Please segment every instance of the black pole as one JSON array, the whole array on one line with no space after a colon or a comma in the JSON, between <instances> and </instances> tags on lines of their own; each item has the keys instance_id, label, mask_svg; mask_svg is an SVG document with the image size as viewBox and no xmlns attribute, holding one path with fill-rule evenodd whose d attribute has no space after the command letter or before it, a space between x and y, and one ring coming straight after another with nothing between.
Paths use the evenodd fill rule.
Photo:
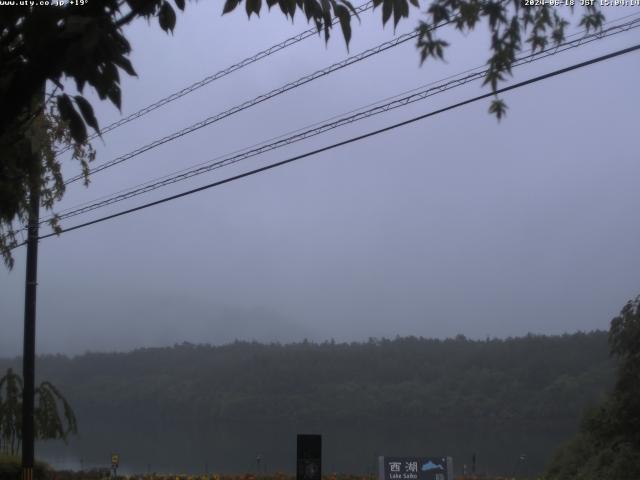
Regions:
<instances>
[{"instance_id":1,"label":"black pole","mask_svg":"<svg viewBox=\"0 0 640 480\"><path fill-rule=\"evenodd\" d=\"M22 413L22 480L33 480L34 452L34 406L35 374L35 340L36 316L37 265L39 222L40 192L40 175L41 161L39 157L30 159L31 164L29 210L26 268L23 355L23 390ZM42 99L45 94L43 89Z\"/></svg>"},{"instance_id":2,"label":"black pole","mask_svg":"<svg viewBox=\"0 0 640 480\"><path fill-rule=\"evenodd\" d=\"M23 383L22 434L22 480L33 480L34 453L34 405L35 361L35 331L36 309L37 269L38 237L39 229L39 208L40 198L38 185L32 183L30 197L26 269L25 300L24 331L23 358Z\"/></svg>"}]
</instances>

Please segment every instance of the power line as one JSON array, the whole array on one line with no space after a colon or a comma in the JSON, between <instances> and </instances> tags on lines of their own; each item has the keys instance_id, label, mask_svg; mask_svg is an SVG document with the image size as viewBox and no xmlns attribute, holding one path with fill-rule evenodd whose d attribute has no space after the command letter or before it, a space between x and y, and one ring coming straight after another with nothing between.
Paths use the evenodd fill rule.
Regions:
<instances>
[{"instance_id":1,"label":"power line","mask_svg":"<svg viewBox=\"0 0 640 480\"><path fill-rule=\"evenodd\" d=\"M511 85L501 88L493 92L486 93L416 117L342 141L259 168L180 193L87 222L63 229L56 233L49 233L38 238L43 239L82 228L174 200L266 171L308 157L368 138L448 111L513 90L550 78L632 52L640 49L640 44L623 49L554 71ZM13 248L24 245L23 243Z\"/></svg>"},{"instance_id":2,"label":"power line","mask_svg":"<svg viewBox=\"0 0 640 480\"><path fill-rule=\"evenodd\" d=\"M65 209L46 219L41 220L40 225L49 222L57 215L57 219L66 219L121 201L143 194L164 186L196 176L281 147L325 132L346 124L354 122L417 101L470 82L485 74L486 70L478 72L480 66L457 74L446 77L440 81L455 79L454 81L420 92L419 90L439 83L433 82L350 111L273 138L179 171L134 186L106 196ZM514 66L535 61L620 33L639 27L640 18L616 25L603 30L585 35L586 29L572 34L566 38L576 37L582 34L580 38L557 45L515 60ZM612 20L606 23L610 25L623 20L640 15L635 13ZM379 104L388 100L396 100L384 105ZM476 72L463 78L458 78L470 72ZM324 123L335 119L339 119L329 124ZM362 110L373 106L376 106L368 111ZM408 93L412 94L402 98L398 98ZM355 112L357 114L346 117Z\"/></svg>"},{"instance_id":3,"label":"power line","mask_svg":"<svg viewBox=\"0 0 640 480\"><path fill-rule=\"evenodd\" d=\"M411 39L416 38L420 33L415 30L404 34L392 40L378 45L359 54L347 58L330 66L282 86L267 93L203 120L183 129L161 138L93 168L89 173L96 173L126 161L159 146L193 132L272 98L341 69L400 45ZM455 22L458 16L430 28L434 30ZM65 185L84 179L83 174L78 174L65 182ZM369 4L365 4L360 8L365 8Z\"/></svg>"},{"instance_id":4,"label":"power line","mask_svg":"<svg viewBox=\"0 0 640 480\"><path fill-rule=\"evenodd\" d=\"M265 144L322 124L324 122L328 122L382 103L387 101L392 100L446 80L454 79L468 73L484 68L483 65L474 68L470 68L462 72L445 77L440 79L388 97L331 117L270 138L254 144L201 163L123 189L111 194L101 196L96 199L87 201L75 206L63 209L58 213L65 213L95 202L110 198L157 181L166 179L212 162ZM597 39L601 39L615 34L624 32L637 27L635 20L589 34L587 29L570 34L566 40L582 35L577 45L571 47L577 47ZM535 53L526 56L533 57L532 61L537 61L539 55L552 50L556 53L560 53L568 49L558 50L564 46L576 42L572 40L571 42L564 42L559 45L547 48ZM632 17L638 17L640 13L633 13L604 22L603 26L610 25ZM522 60L520 56L516 61Z\"/></svg>"},{"instance_id":5,"label":"power line","mask_svg":"<svg viewBox=\"0 0 640 480\"><path fill-rule=\"evenodd\" d=\"M317 28L313 27L298 34L242 60L237 63L215 73L162 99L112 123L101 129L101 136L145 115L190 93L232 73L300 42L318 33ZM360 14L373 8L373 2L371 1L355 8L356 13ZM89 140L96 139L99 135L96 132L88 137ZM56 153L61 154L71 149L70 145ZM332 21L333 26L340 20L335 16Z\"/></svg>"},{"instance_id":6,"label":"power line","mask_svg":"<svg viewBox=\"0 0 640 480\"><path fill-rule=\"evenodd\" d=\"M335 120L325 123L319 122L306 130L298 128L293 135L276 137L272 143L262 143L234 154L230 154L204 164L153 180L127 190L57 213L58 220L66 219L155 190L162 187L197 176L282 147L373 116L423 100L432 96L483 78L488 70L473 69L454 76L454 80L444 83L433 82L422 88L412 90L410 94L398 99L399 95L395 96L393 100L366 110L362 107L355 114L347 113ZM535 53L518 58L514 62L514 67L540 60L632 29L640 27L640 19L638 18L623 24L614 26L602 31L590 34ZM465 76L461 76L470 71L474 72ZM46 223L49 219L40 222Z\"/></svg>"},{"instance_id":7,"label":"power line","mask_svg":"<svg viewBox=\"0 0 640 480\"><path fill-rule=\"evenodd\" d=\"M322 69L252 99L194 124L190 126L154 141L137 149L102 164L92 169L90 173L94 174L123 162L159 146L188 134L275 97L310 82L368 58L400 45L418 36L419 32L415 30L383 43ZM65 185L75 182L84 178L83 174L79 174L66 181ZM433 29L439 28L455 21L455 19L433 26Z\"/></svg>"},{"instance_id":8,"label":"power line","mask_svg":"<svg viewBox=\"0 0 640 480\"><path fill-rule=\"evenodd\" d=\"M324 122L335 120L343 117L400 97L447 80L454 79L466 74L482 69L484 65L460 72L398 94L370 103L366 105L312 124L288 132L217 157L213 159L135 185L81 204L61 210L58 214L64 214L78 209L131 191L193 170L221 159L247 151L285 137L320 125ZM576 41L564 42L560 45L547 48L538 52L526 56L533 57L530 61L538 61L540 55L547 52L560 53L569 48L560 48L571 43L571 48L581 46L592 41L597 40L638 27L638 19L589 34L586 29L569 35L567 39L583 34L582 38ZM638 17L640 13L630 14L608 21L603 25L610 25L632 17ZM41 223L53 219L51 217ZM519 57L516 61L522 60Z\"/></svg>"},{"instance_id":9,"label":"power line","mask_svg":"<svg viewBox=\"0 0 640 480\"><path fill-rule=\"evenodd\" d=\"M313 27L242 60L239 62L213 74L147 106L102 128L100 135L94 133L89 136L87 140L92 140L141 117L196 90L247 66L276 53L288 47L296 44L318 33L317 28ZM355 8L357 14L363 13L373 8L375 4L371 1ZM68 146L56 153L61 154L69 151L72 147ZM335 16L332 21L332 25L338 24L339 19ZM635 14L631 14L620 18L626 18ZM46 103L52 98L52 92Z\"/></svg>"}]
</instances>

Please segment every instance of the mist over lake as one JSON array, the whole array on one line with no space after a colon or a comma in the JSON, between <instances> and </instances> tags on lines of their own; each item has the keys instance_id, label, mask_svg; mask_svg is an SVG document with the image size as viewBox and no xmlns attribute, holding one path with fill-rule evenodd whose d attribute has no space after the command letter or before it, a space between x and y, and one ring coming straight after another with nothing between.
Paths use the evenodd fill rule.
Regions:
<instances>
[{"instance_id":1,"label":"mist over lake","mask_svg":"<svg viewBox=\"0 0 640 480\"><path fill-rule=\"evenodd\" d=\"M68 445L40 442L38 453L59 468L108 467L111 452L120 454L122 473L228 473L257 472L256 456L262 459L260 470L295 472L296 433L318 433L323 435L323 461L326 472L374 474L378 455L453 455L455 470L460 473L475 452L483 473L511 472L515 468L526 474L540 474L556 445L568 439L576 429L582 409L597 402L611 389L613 365L608 355L605 331L558 336L542 336L474 341L460 337L443 340L420 338L373 339L364 343L318 343L269 344L237 342L221 346L183 344L172 347L140 349L123 353L89 353L73 357L59 355L38 357L38 374L59 386L73 406L78 417L79 433ZM0 368L16 362L2 360Z\"/></svg>"}]
</instances>

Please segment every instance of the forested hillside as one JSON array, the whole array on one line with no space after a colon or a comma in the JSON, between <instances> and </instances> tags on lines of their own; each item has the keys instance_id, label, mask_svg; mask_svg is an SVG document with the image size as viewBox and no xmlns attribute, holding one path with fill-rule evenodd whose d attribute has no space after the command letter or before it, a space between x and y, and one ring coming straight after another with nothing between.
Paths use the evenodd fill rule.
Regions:
<instances>
[{"instance_id":1,"label":"forested hillside","mask_svg":"<svg viewBox=\"0 0 640 480\"><path fill-rule=\"evenodd\" d=\"M257 454L264 459L260 468L294 471L295 433L315 432L324 434L325 470L348 472L371 472L377 455L453 455L457 472L476 452L479 470L505 474L540 472L556 446L574 433L582 410L600 400L613 384L613 366L609 358L606 332L556 336L531 336L504 340L469 341L463 337L447 340L402 338L346 344L341 343L270 345L240 342L224 346L182 344L167 348L140 349L129 353L88 353L77 357L49 356L38 358L37 375L51 381L63 391L76 410L81 436L66 448L41 445L39 451L55 462L73 461L90 466L106 464L112 451L121 453L123 467L132 471L255 471ZM1 360L3 371L18 360Z\"/></svg>"}]
</instances>

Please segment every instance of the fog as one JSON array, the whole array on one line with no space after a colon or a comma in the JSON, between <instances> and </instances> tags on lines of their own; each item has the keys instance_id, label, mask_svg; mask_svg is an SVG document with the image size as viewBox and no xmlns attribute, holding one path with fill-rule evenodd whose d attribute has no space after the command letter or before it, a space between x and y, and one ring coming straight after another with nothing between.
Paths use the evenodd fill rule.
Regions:
<instances>
[{"instance_id":1,"label":"fog","mask_svg":"<svg viewBox=\"0 0 640 480\"><path fill-rule=\"evenodd\" d=\"M633 53L505 94L509 113L500 123L487 113L489 101L480 102L216 188L39 242L37 352L70 354L182 343L224 343L239 339L273 342L334 339L344 341L412 335L443 338L461 333L471 338L499 337L605 329L626 301L640 293L639 159L637 151L640 57ZM447 30L443 35L452 44L443 62L427 61L422 67L413 41L313 82L93 176L89 188L73 183L56 210L66 209L486 63L489 41L482 27L468 36ZM299 17L292 25L276 10L248 21L242 8L221 18L217 1L187 5L172 36L141 20L128 29L138 78L123 78L123 114L128 114L309 27ZM380 11L363 13L348 51L337 29L328 43L316 36L222 79L95 141L98 164L393 37L391 25L381 28ZM429 99L67 221L64 227L192 188L404 120L488 91L477 82ZM0 271L0 356L10 357L21 354L24 293L24 247L15 251L15 269ZM634 44L638 33L631 31L515 69L515 82ZM101 126L118 119L119 111L91 95ZM398 24L398 35L415 27L419 14ZM604 8L607 21L628 14L627 9ZM77 174L79 165L65 158L65 175Z\"/></svg>"}]
</instances>

